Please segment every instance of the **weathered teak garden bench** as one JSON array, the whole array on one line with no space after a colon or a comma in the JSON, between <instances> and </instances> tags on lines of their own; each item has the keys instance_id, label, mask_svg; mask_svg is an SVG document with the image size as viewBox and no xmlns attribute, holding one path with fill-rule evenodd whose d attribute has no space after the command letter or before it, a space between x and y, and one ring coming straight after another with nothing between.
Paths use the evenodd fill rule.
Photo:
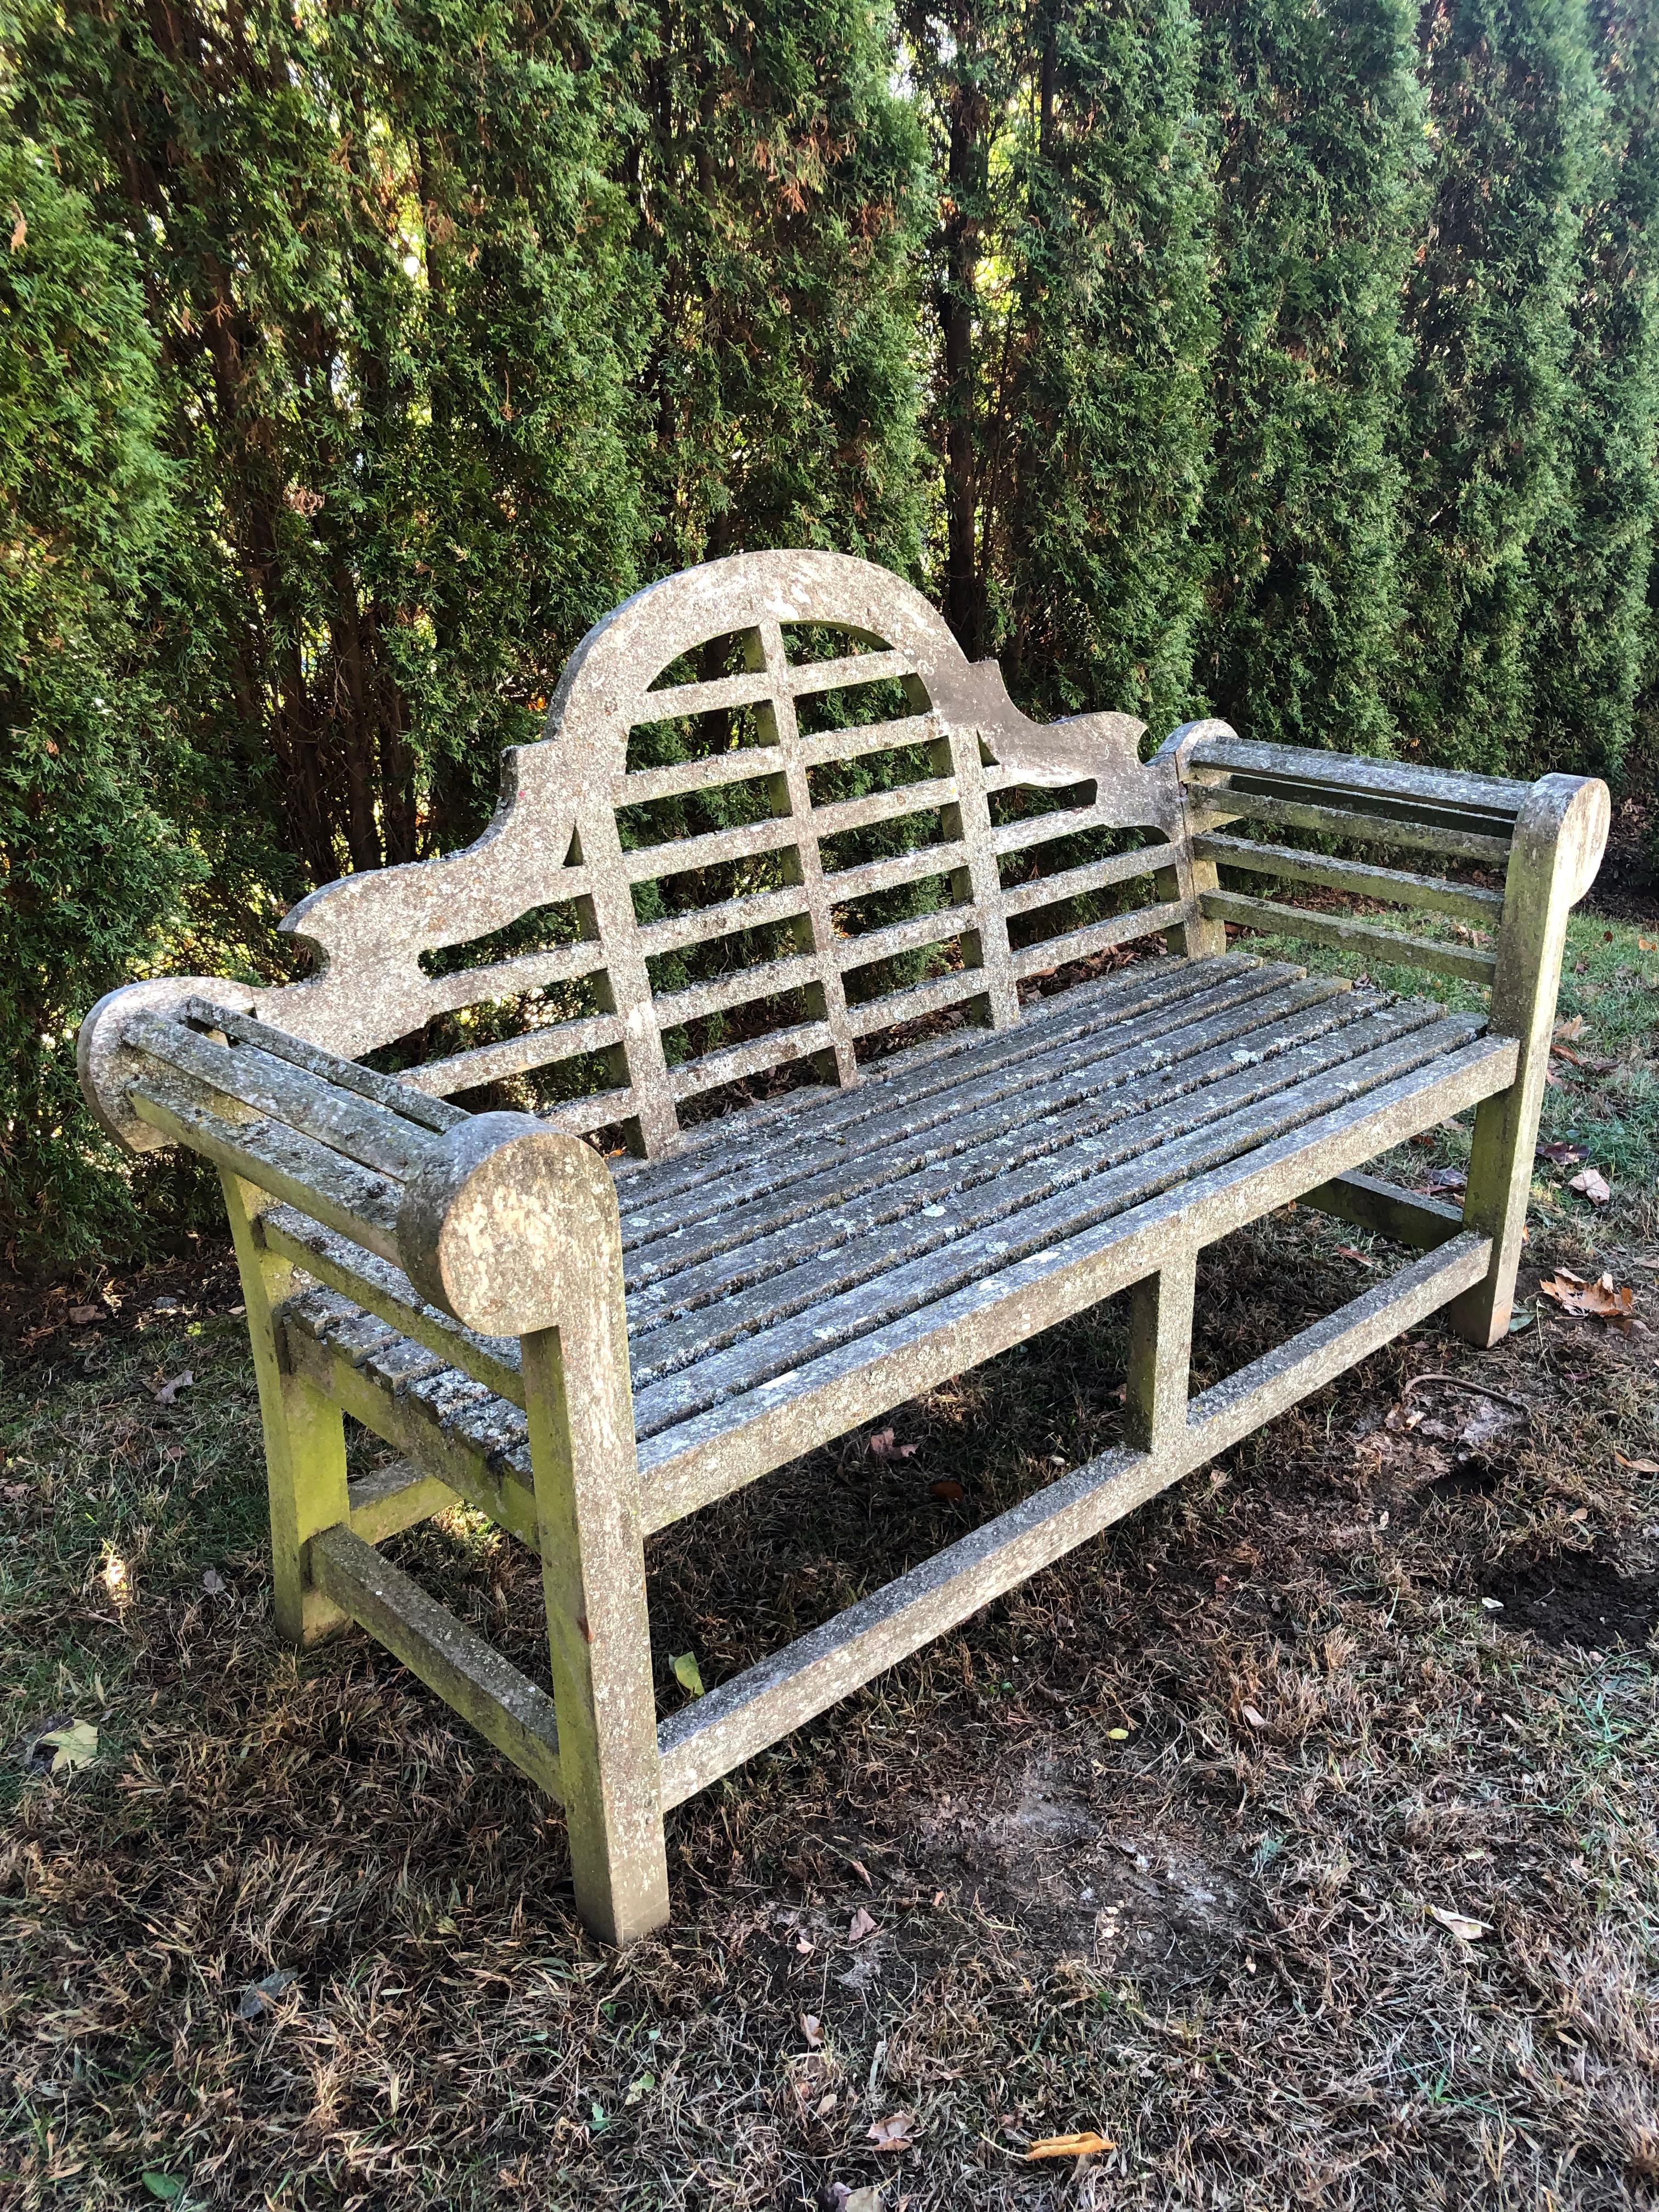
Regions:
<instances>
[{"instance_id":1,"label":"weathered teak garden bench","mask_svg":"<svg viewBox=\"0 0 1659 2212\"><path fill-rule=\"evenodd\" d=\"M307 1641L355 1618L566 1807L579 1907L593 1929L621 1942L667 1917L664 1813L1442 1306L1467 1339L1492 1342L1508 1322L1568 908L1591 882L1607 833L1606 787L1556 775L1529 786L1241 741L1222 723L1188 725L1142 765L1135 720L1107 713L1038 727L1010 706L994 662L969 666L927 603L881 569L820 553L764 553L720 561L644 590L588 635L562 678L544 741L508 752L501 810L478 843L450 857L352 878L312 895L286 923L317 955L310 979L269 990L192 977L140 983L104 999L83 1025L82 1077L100 1120L131 1148L184 1144L219 1166L240 1257L264 1415L278 1628ZM1122 1288L1132 1290L1127 1439L746 1673L657 1722L641 1547L649 1533ZM1416 1253L1389 1279L1217 1387L1188 1399L1194 1266L1200 1249L1294 1199L1378 1231ZM462 1498L540 1552L552 1695L531 1682L375 1551L375 1542ZM1343 943L1492 987L1484 1018L1228 951L1225 923ZM1478 1106L1462 1212L1354 1171L1401 1139ZM1456 943L1220 889L1219 867L1462 919ZM563 1066L594 1069L600 1090L539 1112L463 1111L448 1099ZM1481 862L1503 890L1266 841L1260 828ZM1021 1006L1023 982L1156 932L1170 948ZM701 1121L694 1101L793 1063L819 1082ZM461 1047L389 1076L361 1064L369 1055L464 1015ZM346 1413L407 1455L391 1476L347 1482ZM564 942L454 953L544 909ZM922 1018L923 1040L871 1060L860 1043ZM848 717L883 684L902 687L884 720Z\"/></svg>"}]
</instances>

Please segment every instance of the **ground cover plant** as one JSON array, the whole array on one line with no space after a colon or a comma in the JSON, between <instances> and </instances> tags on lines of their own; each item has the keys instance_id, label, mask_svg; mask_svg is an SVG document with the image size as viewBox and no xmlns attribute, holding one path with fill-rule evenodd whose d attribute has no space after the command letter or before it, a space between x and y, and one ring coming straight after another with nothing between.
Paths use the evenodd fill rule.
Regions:
<instances>
[{"instance_id":1,"label":"ground cover plant","mask_svg":"<svg viewBox=\"0 0 1659 2212\"><path fill-rule=\"evenodd\" d=\"M1659 1898L1653 1638L1659 1624L1659 929L1589 914L1573 921L1515 1333L1480 1355L1432 1322L684 1809L670 1823L675 1924L620 1958L597 1948L574 1917L558 1816L390 1658L354 1632L302 1657L270 1637L257 1413L234 1269L211 1238L185 1258L19 1293L7 1316L0 1655L4 1711L0 2199L33 2205L815 2207L1625 2207L1659 2186L1654 1926ZM664 1709L738 1668L1118 1435L1121 1316L1109 1304L666 1532L650 1549L653 1616ZM1343 1224L1291 1208L1213 1251L1200 1275L1200 1387L1345 1299L1398 1256ZM459 1512L396 1540L447 1603L533 1669L544 1649L538 1572L510 1540ZM1451 1124L1390 1163L1417 1188L1455 1191L1468 1132ZM1606 1275L1634 1310L1602 1319L1564 1294ZM1085 2130L1109 2148L1033 2160L1031 2145Z\"/></svg>"}]
</instances>

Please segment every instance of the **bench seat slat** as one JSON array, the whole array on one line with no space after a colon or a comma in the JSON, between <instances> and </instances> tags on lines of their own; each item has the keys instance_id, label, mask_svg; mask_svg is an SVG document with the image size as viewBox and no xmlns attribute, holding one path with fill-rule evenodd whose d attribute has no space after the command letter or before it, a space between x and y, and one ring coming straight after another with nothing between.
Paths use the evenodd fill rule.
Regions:
<instances>
[{"instance_id":1,"label":"bench seat slat","mask_svg":"<svg viewBox=\"0 0 1659 2212\"><path fill-rule=\"evenodd\" d=\"M627 1272L634 1327L648 1350L648 1332L665 1321L799 1263L804 1233L819 1256L862 1229L916 1212L947 1195L1142 1111L1151 1100L1204 1081L1206 1065L1223 1073L1236 1072L1231 1050L1267 1036L1279 1043L1342 1024L1349 994L1333 980L1296 982L1255 999L1224 1001L1219 1012L1189 1001L1164 1018L1032 1060L1026 1083L980 1105L963 1100L951 1116L927 1115L908 1127L896 1115L857 1148L803 1146L798 1177L745 1203L739 1185L720 1212L630 1255Z\"/></svg>"},{"instance_id":2,"label":"bench seat slat","mask_svg":"<svg viewBox=\"0 0 1659 2212\"><path fill-rule=\"evenodd\" d=\"M1195 1231L1212 1242L1249 1221L1298 1185L1308 1188L1399 1142L1436 1115L1462 1110L1504 1087L1516 1066L1514 1041L1483 1038L1395 1078L1358 1100L1344 1097L1310 1121L1092 1226L1057 1238L1028 1257L978 1276L835 1348L821 1347L768 1382L715 1402L706 1411L641 1441L646 1524L658 1528L1018 1342L1159 1267Z\"/></svg>"},{"instance_id":3,"label":"bench seat slat","mask_svg":"<svg viewBox=\"0 0 1659 2212\"><path fill-rule=\"evenodd\" d=\"M1056 1109L1029 1127L1020 1124L896 1180L896 1185L811 1221L810 1250L803 1255L799 1237L777 1237L754 1253L734 1251L730 1286L679 1316L672 1314L673 1279L635 1304L639 1316L631 1354L642 1408L656 1382L746 1339L769 1336L798 1315L814 1328L839 1327L855 1293L884 1299L889 1278L929 1254L1000 1222L1021 1236L1049 1204L1088 1208L1121 1170L1157 1180L1164 1170L1159 1154L1235 1117L1271 1116L1274 1097L1340 1070L1367 1051L1413 1048L1403 1041L1433 1026L1437 1010L1430 1003L1364 999L1345 1023L1341 994L1222 1041L1184 1060ZM647 1322L653 1304L669 1306L671 1316L653 1328ZM1088 1190L1067 1201L1060 1194L1086 1184Z\"/></svg>"},{"instance_id":4,"label":"bench seat slat","mask_svg":"<svg viewBox=\"0 0 1659 2212\"><path fill-rule=\"evenodd\" d=\"M802 1147L872 1142L896 1113L951 1113L951 1093L969 1091L975 1104L1018 1083L1028 1057L1206 991L1263 988L1256 979L1298 976L1301 969L1233 951L1198 962L1152 958L1027 1006L1017 1028L992 1035L969 1027L949 1032L865 1068L859 1086L813 1101L810 1122L802 1122L799 1100L784 1098L708 1126L681 1154L654 1162L624 1164L620 1212L625 1251L721 1210L714 1177L734 1168L749 1194L792 1180Z\"/></svg>"},{"instance_id":5,"label":"bench seat slat","mask_svg":"<svg viewBox=\"0 0 1659 2212\"><path fill-rule=\"evenodd\" d=\"M1291 1081L1297 1054L1262 1078L1249 1071L1212 1087L1197 1109L1182 1101L1147 1117L1146 1126L1106 1147L1099 1172L1089 1173L1086 1158L1069 1163L1071 1180L1060 1189L1053 1160L1015 1173L933 1222L907 1222L891 1237L878 1232L822 1265L823 1298L806 1303L811 1284L800 1284L787 1319L768 1323L769 1298L735 1299L752 1332L733 1341L738 1316L722 1314L708 1354L657 1382L635 1380L635 1425L642 1439L788 1370L808 1357L1006 1265L1264 1142L1291 1127L1469 1042L1480 1025L1472 1016L1413 1022L1408 1014L1395 1018L1403 1033L1389 1036L1387 1015L1355 1024L1361 1036L1381 1038L1355 1060L1334 1045L1303 1048L1303 1065L1316 1064L1302 1082ZM695 1347L679 1346L689 1361Z\"/></svg>"}]
</instances>

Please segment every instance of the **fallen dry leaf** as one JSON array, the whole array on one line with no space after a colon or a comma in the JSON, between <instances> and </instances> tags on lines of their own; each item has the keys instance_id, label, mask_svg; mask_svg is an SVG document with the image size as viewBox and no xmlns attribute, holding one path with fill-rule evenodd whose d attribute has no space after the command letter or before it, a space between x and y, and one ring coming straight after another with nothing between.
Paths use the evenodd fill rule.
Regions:
<instances>
[{"instance_id":1,"label":"fallen dry leaf","mask_svg":"<svg viewBox=\"0 0 1659 2212\"><path fill-rule=\"evenodd\" d=\"M1038 2140L1027 2148L1025 2156L1028 2160L1064 2157L1079 2157L1107 2151L1115 2147L1114 2142L1092 2130L1085 2130Z\"/></svg>"},{"instance_id":2,"label":"fallen dry leaf","mask_svg":"<svg viewBox=\"0 0 1659 2212\"><path fill-rule=\"evenodd\" d=\"M1556 1039L1570 1042L1575 1040L1583 1034L1584 1027L1584 1018L1582 1014L1556 1024L1553 1034Z\"/></svg>"},{"instance_id":3,"label":"fallen dry leaf","mask_svg":"<svg viewBox=\"0 0 1659 2212\"><path fill-rule=\"evenodd\" d=\"M1540 1291L1559 1304L1569 1316L1605 1319L1629 1333L1634 1313L1634 1292L1628 1285L1615 1288L1611 1273L1605 1273L1592 1285L1563 1267L1556 1276L1540 1280Z\"/></svg>"},{"instance_id":4,"label":"fallen dry leaf","mask_svg":"<svg viewBox=\"0 0 1659 2212\"><path fill-rule=\"evenodd\" d=\"M1491 1925L1468 1916L1436 1905L1430 1905L1431 1916L1461 1941L1469 1942L1476 1942L1491 1931Z\"/></svg>"},{"instance_id":5,"label":"fallen dry leaf","mask_svg":"<svg viewBox=\"0 0 1659 2212\"><path fill-rule=\"evenodd\" d=\"M918 1449L916 1443L896 1444L892 1426L889 1426L871 1435L868 1440L868 1453L878 1460L886 1462L911 1457Z\"/></svg>"},{"instance_id":6,"label":"fallen dry leaf","mask_svg":"<svg viewBox=\"0 0 1659 2212\"><path fill-rule=\"evenodd\" d=\"M899 2111L872 2124L866 2137L876 2150L896 2152L911 2148L908 2130L914 2125L914 2117L907 2112Z\"/></svg>"},{"instance_id":7,"label":"fallen dry leaf","mask_svg":"<svg viewBox=\"0 0 1659 2212\"><path fill-rule=\"evenodd\" d=\"M963 1486L956 1479L946 1478L932 1482L929 1495L940 1502L960 1502L965 1495Z\"/></svg>"},{"instance_id":8,"label":"fallen dry leaf","mask_svg":"<svg viewBox=\"0 0 1659 2212\"><path fill-rule=\"evenodd\" d=\"M817 2050L823 2046L822 2024L819 2016L803 2014L800 2017L800 2027L804 2039L809 2049Z\"/></svg>"},{"instance_id":9,"label":"fallen dry leaf","mask_svg":"<svg viewBox=\"0 0 1659 2212\"><path fill-rule=\"evenodd\" d=\"M853 1917L848 1933L847 1941L853 1944L858 1943L877 1931L878 1923L865 1907L860 1905Z\"/></svg>"},{"instance_id":10,"label":"fallen dry leaf","mask_svg":"<svg viewBox=\"0 0 1659 2212\"><path fill-rule=\"evenodd\" d=\"M1467 1187L1467 1174L1463 1170L1450 1166L1443 1166L1430 1170L1424 1179L1424 1188L1431 1192L1459 1193Z\"/></svg>"},{"instance_id":11,"label":"fallen dry leaf","mask_svg":"<svg viewBox=\"0 0 1659 2212\"><path fill-rule=\"evenodd\" d=\"M1241 1707L1241 1716L1251 1728L1257 1730L1264 1729L1267 1724L1265 1717L1253 1705L1247 1704Z\"/></svg>"},{"instance_id":12,"label":"fallen dry leaf","mask_svg":"<svg viewBox=\"0 0 1659 2212\"><path fill-rule=\"evenodd\" d=\"M1598 1170L1593 1167L1586 1167L1580 1174L1571 1179L1569 1188L1581 1194L1595 1205L1604 1205L1609 1201L1611 1194L1610 1187Z\"/></svg>"},{"instance_id":13,"label":"fallen dry leaf","mask_svg":"<svg viewBox=\"0 0 1659 2212\"><path fill-rule=\"evenodd\" d=\"M70 1307L68 1316L71 1323L77 1326L84 1326L100 1322L107 1317L106 1309L98 1304L85 1304Z\"/></svg>"},{"instance_id":14,"label":"fallen dry leaf","mask_svg":"<svg viewBox=\"0 0 1659 2212\"><path fill-rule=\"evenodd\" d=\"M847 2194L841 2203L838 2212L883 2212L882 2191L879 2185L867 2185Z\"/></svg>"},{"instance_id":15,"label":"fallen dry leaf","mask_svg":"<svg viewBox=\"0 0 1659 2212\"><path fill-rule=\"evenodd\" d=\"M27 232L27 220L17 202L12 204L15 220L10 236L10 251L15 253L19 251L26 241Z\"/></svg>"},{"instance_id":16,"label":"fallen dry leaf","mask_svg":"<svg viewBox=\"0 0 1659 2212\"><path fill-rule=\"evenodd\" d=\"M155 1388L154 1395L156 1403L162 1406L171 1406L175 1403L179 1393L192 1385L195 1378L191 1370L186 1370Z\"/></svg>"},{"instance_id":17,"label":"fallen dry leaf","mask_svg":"<svg viewBox=\"0 0 1659 2212\"><path fill-rule=\"evenodd\" d=\"M1659 1462L1647 1458L1628 1459L1615 1450L1614 1455L1616 1462L1628 1471L1653 1475L1659 1475Z\"/></svg>"},{"instance_id":18,"label":"fallen dry leaf","mask_svg":"<svg viewBox=\"0 0 1659 2212\"><path fill-rule=\"evenodd\" d=\"M1582 1162L1584 1157L1582 1147L1563 1140L1540 1141L1534 1147L1535 1157L1556 1165L1572 1165Z\"/></svg>"},{"instance_id":19,"label":"fallen dry leaf","mask_svg":"<svg viewBox=\"0 0 1659 2212\"><path fill-rule=\"evenodd\" d=\"M1638 936L1638 949L1644 952L1659 951L1659 940L1650 939Z\"/></svg>"},{"instance_id":20,"label":"fallen dry leaf","mask_svg":"<svg viewBox=\"0 0 1659 2212\"><path fill-rule=\"evenodd\" d=\"M95 1725L79 1721L43 1735L38 1739L39 1745L52 1748L54 1754L51 1763L52 1773L72 1772L94 1762L97 1755L99 1735Z\"/></svg>"}]
</instances>

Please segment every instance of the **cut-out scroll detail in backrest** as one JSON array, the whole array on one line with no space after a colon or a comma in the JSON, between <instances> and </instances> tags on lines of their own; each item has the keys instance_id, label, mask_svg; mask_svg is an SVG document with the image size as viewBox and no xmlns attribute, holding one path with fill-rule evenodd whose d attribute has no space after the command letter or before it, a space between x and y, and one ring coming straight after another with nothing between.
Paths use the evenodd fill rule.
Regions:
<instances>
[{"instance_id":1,"label":"cut-out scroll detail in backrest","mask_svg":"<svg viewBox=\"0 0 1659 2212\"><path fill-rule=\"evenodd\" d=\"M1134 719L1105 713L1048 727L1032 724L1009 702L994 662L969 665L930 604L890 572L848 557L806 551L738 555L651 585L596 626L572 655L550 710L548 737L504 756L502 800L492 824L473 847L444 859L345 879L303 901L284 924L319 955L321 972L304 982L257 994L264 1019L356 1055L412 1032L434 1014L554 981L587 977L601 1011L410 1075L425 1088L448 1091L579 1052L609 1052L619 1085L605 1102L558 1117L572 1127L627 1121L652 1153L674 1144L680 1103L703 1089L807 1054L842 1083L854 1080L856 1037L900 1017L890 999L848 1005L846 973L927 940L925 926L871 945L846 936L836 910L922 864L902 854L849 869L826 868L824 844L902 807L937 807L953 884L949 920L971 969L913 993L907 1013L972 996L997 1024L1017 1019L1019 966L1010 951L997 854L1010 841L990 823L988 791L1013 783L1094 788L1079 821L1181 835L1179 786L1166 767L1139 764ZM662 1034L751 988L741 975L688 1002L653 994L647 962L689 929L708 939L748 926L743 916L684 908L654 923L636 921L633 886L764 850L787 855L790 885L764 912L798 927L787 986L810 993L807 1020L671 1067ZM813 769L854 755L870 730L800 732L799 702L832 689L886 679L905 684L913 714L903 725L931 749L936 774L909 787L814 805ZM769 779L771 817L669 848L623 845L616 809L752 773ZM702 763L629 773L628 736L640 724L738 708L757 711L763 743ZM489 935L536 907L577 901L588 933L578 943L436 977L422 972L421 954ZM651 687L711 639L746 638L748 666L704 682ZM836 663L791 661L784 632L801 624L843 631L864 648Z\"/></svg>"}]
</instances>

